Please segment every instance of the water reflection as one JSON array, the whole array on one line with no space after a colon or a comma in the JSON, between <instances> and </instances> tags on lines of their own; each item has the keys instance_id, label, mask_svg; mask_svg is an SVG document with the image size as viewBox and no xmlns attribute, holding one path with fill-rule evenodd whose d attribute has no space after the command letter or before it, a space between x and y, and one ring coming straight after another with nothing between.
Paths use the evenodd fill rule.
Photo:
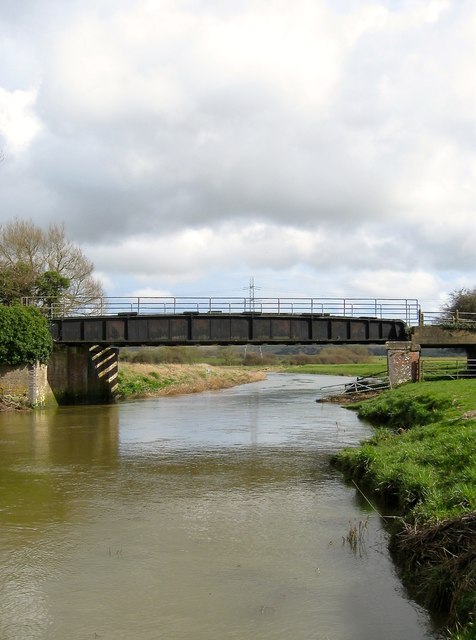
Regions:
<instances>
[{"instance_id":1,"label":"water reflection","mask_svg":"<svg viewBox=\"0 0 476 640\"><path fill-rule=\"evenodd\" d=\"M418 640L432 637L425 616L403 596L386 553L385 540L378 517L372 514L364 554L355 554L343 542L349 522L366 516L353 489L346 487L328 462L329 453L363 438L369 431L352 413L332 405L315 404L317 377L275 375L267 381L222 392L138 402L110 407L61 408L55 411L0 416L1 541L0 546L0 636L1 640L87 638L241 639L306 638Z\"/></svg>"}]
</instances>

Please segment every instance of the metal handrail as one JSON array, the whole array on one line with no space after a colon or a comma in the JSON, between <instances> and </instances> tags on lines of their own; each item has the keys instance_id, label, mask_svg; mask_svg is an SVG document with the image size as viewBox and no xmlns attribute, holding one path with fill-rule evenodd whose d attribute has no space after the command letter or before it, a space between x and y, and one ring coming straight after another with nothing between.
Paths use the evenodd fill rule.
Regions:
<instances>
[{"instance_id":1,"label":"metal handrail","mask_svg":"<svg viewBox=\"0 0 476 640\"><path fill-rule=\"evenodd\" d=\"M335 297L323 298L318 297L302 298L270 298L177 296L132 296L124 297L77 298L73 301L65 298L47 306L43 298L25 298L22 303L46 309L50 317L101 316L123 314L144 314L215 313L301 314L322 315L404 320L408 325L418 324L421 312L418 300L401 298L339 298Z\"/></svg>"}]
</instances>

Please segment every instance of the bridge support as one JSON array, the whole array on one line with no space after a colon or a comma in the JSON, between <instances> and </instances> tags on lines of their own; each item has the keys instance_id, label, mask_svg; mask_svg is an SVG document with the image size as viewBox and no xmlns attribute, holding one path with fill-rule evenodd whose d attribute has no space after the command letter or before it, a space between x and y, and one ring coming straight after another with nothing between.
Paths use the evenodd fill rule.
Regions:
<instances>
[{"instance_id":1,"label":"bridge support","mask_svg":"<svg viewBox=\"0 0 476 640\"><path fill-rule=\"evenodd\" d=\"M96 346L56 346L48 364L48 383L59 405L73 404L105 404L114 402L114 396L117 385L118 363L118 348Z\"/></svg>"},{"instance_id":2,"label":"bridge support","mask_svg":"<svg viewBox=\"0 0 476 640\"><path fill-rule=\"evenodd\" d=\"M420 355L421 349L420 345L410 342L397 342L393 341L386 343L387 353L387 366L390 385L393 388L408 382L416 382L420 380Z\"/></svg>"}]
</instances>

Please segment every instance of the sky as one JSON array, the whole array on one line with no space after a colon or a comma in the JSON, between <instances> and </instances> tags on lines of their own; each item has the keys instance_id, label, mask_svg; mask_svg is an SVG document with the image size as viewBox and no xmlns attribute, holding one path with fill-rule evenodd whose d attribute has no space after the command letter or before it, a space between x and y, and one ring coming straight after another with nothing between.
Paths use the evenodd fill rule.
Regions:
<instances>
[{"instance_id":1,"label":"sky","mask_svg":"<svg viewBox=\"0 0 476 640\"><path fill-rule=\"evenodd\" d=\"M31 220L44 229L51 223L63 223L67 234L92 261L108 296L145 295L242 296L253 277L258 297L416 297L426 310L438 310L453 290L476 287L476 2L470 0L43 0L0 0L0 225L15 219Z\"/></svg>"}]
</instances>

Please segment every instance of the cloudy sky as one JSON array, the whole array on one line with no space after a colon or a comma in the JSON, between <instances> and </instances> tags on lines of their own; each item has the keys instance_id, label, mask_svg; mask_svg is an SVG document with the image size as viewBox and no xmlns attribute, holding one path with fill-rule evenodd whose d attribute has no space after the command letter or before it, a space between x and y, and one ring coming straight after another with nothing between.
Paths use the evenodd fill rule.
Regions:
<instances>
[{"instance_id":1,"label":"cloudy sky","mask_svg":"<svg viewBox=\"0 0 476 640\"><path fill-rule=\"evenodd\" d=\"M51 222L63 222L68 234L92 260L108 294L242 295L253 276L261 296L343 296L419 298L426 309L438 308L451 290L476 284L476 3L472 0L0 0L0 223L16 218L31 219L44 228Z\"/></svg>"}]
</instances>

